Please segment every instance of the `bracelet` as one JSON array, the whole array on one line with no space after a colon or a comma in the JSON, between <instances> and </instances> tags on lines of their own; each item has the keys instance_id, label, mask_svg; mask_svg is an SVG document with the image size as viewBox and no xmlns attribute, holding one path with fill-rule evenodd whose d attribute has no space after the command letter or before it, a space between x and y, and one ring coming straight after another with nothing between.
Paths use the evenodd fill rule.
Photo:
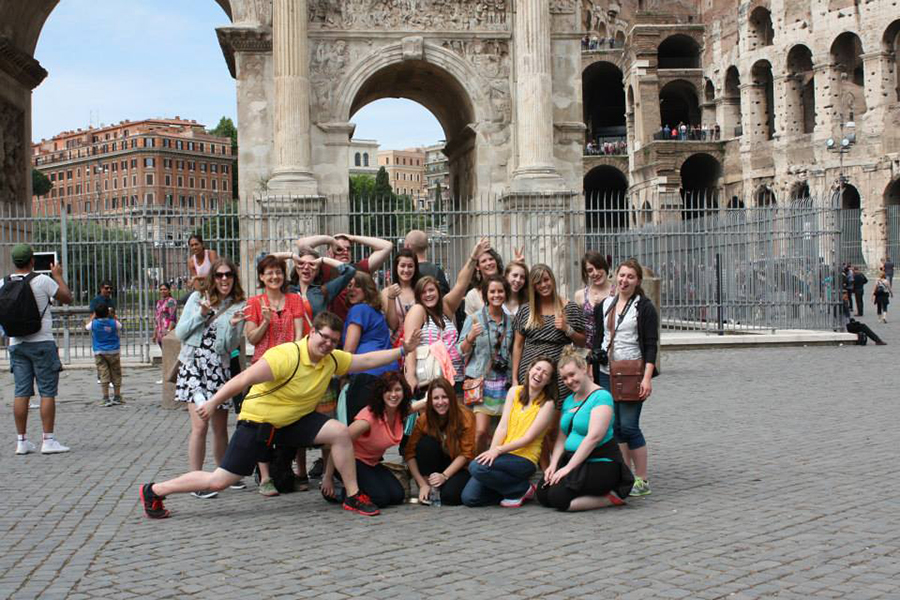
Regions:
<instances>
[{"instance_id":1,"label":"bracelet","mask_svg":"<svg viewBox=\"0 0 900 600\"><path fill-rule=\"evenodd\" d=\"M445 480L445 481L449 480L449 477L443 472L440 473L440 474Z\"/></svg>"},{"instance_id":2,"label":"bracelet","mask_svg":"<svg viewBox=\"0 0 900 600\"><path fill-rule=\"evenodd\" d=\"M400 358L402 361L406 355L406 351L404 346L402 344L399 348L400 352Z\"/></svg>"}]
</instances>

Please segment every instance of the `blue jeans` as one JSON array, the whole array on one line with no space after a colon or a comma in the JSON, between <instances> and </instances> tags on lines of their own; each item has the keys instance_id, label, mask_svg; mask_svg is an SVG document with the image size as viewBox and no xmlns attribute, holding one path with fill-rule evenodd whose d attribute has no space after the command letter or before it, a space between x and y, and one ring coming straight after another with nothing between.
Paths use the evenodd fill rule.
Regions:
<instances>
[{"instance_id":1,"label":"blue jeans","mask_svg":"<svg viewBox=\"0 0 900 600\"><path fill-rule=\"evenodd\" d=\"M62 369L62 365L59 359L56 343L52 341L42 341L40 342L23 342L9 347L10 367L14 377L15 387L14 395L18 398L25 397L31 398L34 394L34 382L36 381L40 397L57 397L59 373Z\"/></svg>"},{"instance_id":2,"label":"blue jeans","mask_svg":"<svg viewBox=\"0 0 900 600\"><path fill-rule=\"evenodd\" d=\"M646 445L639 423L643 402L614 402L614 411L613 430L616 441L621 444L627 444L630 450L637 449ZM610 383L608 374L598 370L595 374L596 383L608 391Z\"/></svg>"},{"instance_id":3,"label":"blue jeans","mask_svg":"<svg viewBox=\"0 0 900 600\"><path fill-rule=\"evenodd\" d=\"M536 469L536 465L526 458L510 454L502 454L496 458L491 466L483 465L473 460L469 465L469 470L471 477L463 490L461 498L464 505L472 507L498 504L504 498L512 499L522 497L529 488L529 479Z\"/></svg>"}]
</instances>

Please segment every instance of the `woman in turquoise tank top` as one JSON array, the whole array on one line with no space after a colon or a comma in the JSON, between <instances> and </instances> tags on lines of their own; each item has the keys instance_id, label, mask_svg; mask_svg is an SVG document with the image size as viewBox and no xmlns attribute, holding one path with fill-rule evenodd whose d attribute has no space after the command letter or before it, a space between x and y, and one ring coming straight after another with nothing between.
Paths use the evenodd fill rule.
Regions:
<instances>
[{"instance_id":1,"label":"woman in turquoise tank top","mask_svg":"<svg viewBox=\"0 0 900 600\"><path fill-rule=\"evenodd\" d=\"M563 402L559 433L547 468L537 491L537 498L542 505L564 511L588 510L602 507L624 505L623 498L627 497L634 482L633 476L625 464L613 435L613 400L611 395L590 379L587 362L572 345L563 350L557 365L560 380L573 392Z\"/></svg>"}]
</instances>

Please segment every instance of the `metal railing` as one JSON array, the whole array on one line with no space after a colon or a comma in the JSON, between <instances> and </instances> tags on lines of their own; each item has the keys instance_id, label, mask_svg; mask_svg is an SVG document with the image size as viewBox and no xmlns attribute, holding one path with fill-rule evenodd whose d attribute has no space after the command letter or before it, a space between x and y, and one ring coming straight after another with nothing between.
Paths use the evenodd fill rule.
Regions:
<instances>
[{"instance_id":1,"label":"metal railing","mask_svg":"<svg viewBox=\"0 0 900 600\"><path fill-rule=\"evenodd\" d=\"M891 258L895 263L900 257L900 205L890 205L886 207L886 212L885 216L887 223L886 256Z\"/></svg>"},{"instance_id":2,"label":"metal railing","mask_svg":"<svg viewBox=\"0 0 900 600\"><path fill-rule=\"evenodd\" d=\"M215 212L192 208L168 208L148 205L78 214L28 214L0 206L0 252L6 261L12 245L26 239L39 251L57 251L76 300L71 310L54 309L54 328L65 361L91 356L90 339L81 324L89 302L106 278L114 283L118 317L124 322L122 355L149 361L157 287L162 280L173 284L173 295L182 299L188 292L187 237L200 231L208 248L239 261L244 290L256 294L255 259L262 254L290 249L297 238L316 233L367 235L388 239L398 248L409 229L424 229L430 236L430 260L442 265L452 280L479 238L486 235L505 259L511 258L514 248L523 248L529 266L542 261L554 267L562 292L571 297L581 286L580 259L585 249L597 249L615 263L633 255L661 279L661 314L665 328L719 333L788 328L831 330L839 327L836 277L843 250L840 210L816 205L755 208L719 208L715 193L657 198L656 207L634 208L634 199L621 192L571 196L515 196L441 200L421 206L406 197L374 198L329 197L325 198L256 197L217 205ZM381 286L390 280L390 260L375 276ZM354 259L362 258L366 248L354 243ZM0 340L0 359L5 358L5 340Z\"/></svg>"}]
</instances>

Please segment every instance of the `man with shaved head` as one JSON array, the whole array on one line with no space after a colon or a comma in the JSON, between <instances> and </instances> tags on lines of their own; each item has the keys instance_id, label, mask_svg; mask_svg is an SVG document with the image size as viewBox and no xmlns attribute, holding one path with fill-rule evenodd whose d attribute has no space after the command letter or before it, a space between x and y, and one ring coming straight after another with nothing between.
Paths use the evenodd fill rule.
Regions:
<instances>
[{"instance_id":1,"label":"man with shaved head","mask_svg":"<svg viewBox=\"0 0 900 600\"><path fill-rule=\"evenodd\" d=\"M428 247L429 247L427 234L421 230L412 230L406 235L405 242L405 247L413 251L417 257L420 275L434 277L438 282L442 294L446 294L450 289L449 283L443 270L439 265L428 261L427 257Z\"/></svg>"}]
</instances>

